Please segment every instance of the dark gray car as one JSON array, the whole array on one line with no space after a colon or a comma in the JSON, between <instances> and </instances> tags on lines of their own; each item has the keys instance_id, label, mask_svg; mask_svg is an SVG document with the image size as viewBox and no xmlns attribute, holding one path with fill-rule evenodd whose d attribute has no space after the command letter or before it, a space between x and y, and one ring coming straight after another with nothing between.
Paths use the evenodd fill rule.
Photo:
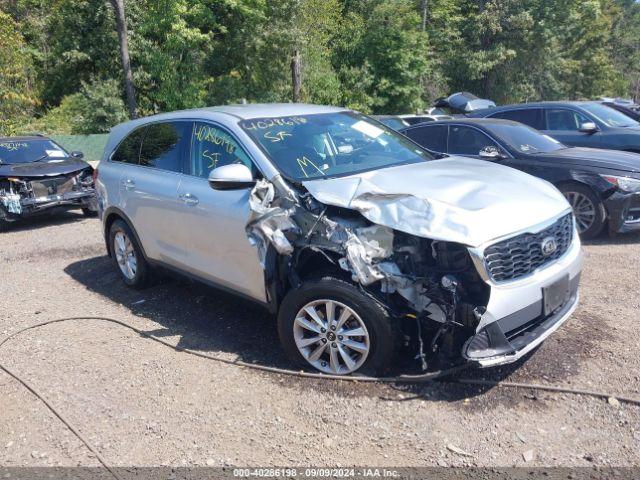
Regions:
<instances>
[{"instance_id":1,"label":"dark gray car","mask_svg":"<svg viewBox=\"0 0 640 480\"><path fill-rule=\"evenodd\" d=\"M516 121L532 127L552 137L566 145L573 146L610 149L640 153L640 123L628 117L622 113L597 101L590 102L546 102L512 105L483 110L469 115L471 117L496 118Z\"/></svg>"}]
</instances>

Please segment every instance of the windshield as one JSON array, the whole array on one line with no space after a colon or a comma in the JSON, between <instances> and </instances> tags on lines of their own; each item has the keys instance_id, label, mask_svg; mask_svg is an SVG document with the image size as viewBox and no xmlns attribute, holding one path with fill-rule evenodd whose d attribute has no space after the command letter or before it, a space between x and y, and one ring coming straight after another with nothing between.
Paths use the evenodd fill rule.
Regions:
<instances>
[{"instance_id":1,"label":"windshield","mask_svg":"<svg viewBox=\"0 0 640 480\"><path fill-rule=\"evenodd\" d=\"M620 112L608 106L597 103L590 103L581 105L583 109L590 113L607 126L612 127L631 127L640 125L639 123Z\"/></svg>"},{"instance_id":2,"label":"windshield","mask_svg":"<svg viewBox=\"0 0 640 480\"><path fill-rule=\"evenodd\" d=\"M277 167L286 177L296 181L346 175L403 164L420 162L433 159L433 156L403 136L391 129L355 112L340 112L338 113L318 114L244 120L239 124L256 143L260 145Z\"/></svg>"},{"instance_id":3,"label":"windshield","mask_svg":"<svg viewBox=\"0 0 640 480\"><path fill-rule=\"evenodd\" d=\"M32 162L46 158L67 158L68 154L58 145L50 140L45 139L31 140L0 140L0 164L8 164L27 163Z\"/></svg>"},{"instance_id":4,"label":"windshield","mask_svg":"<svg viewBox=\"0 0 640 480\"><path fill-rule=\"evenodd\" d=\"M514 149L522 153L547 153L566 148L563 144L548 136L542 134L530 127L523 125L499 124L494 124L487 127L495 136L502 140Z\"/></svg>"}]
</instances>

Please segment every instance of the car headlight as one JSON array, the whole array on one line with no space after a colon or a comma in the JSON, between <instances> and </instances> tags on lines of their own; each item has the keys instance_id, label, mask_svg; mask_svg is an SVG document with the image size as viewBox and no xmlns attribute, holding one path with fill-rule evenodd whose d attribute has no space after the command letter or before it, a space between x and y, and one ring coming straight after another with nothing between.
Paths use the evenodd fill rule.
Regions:
<instances>
[{"instance_id":1,"label":"car headlight","mask_svg":"<svg viewBox=\"0 0 640 480\"><path fill-rule=\"evenodd\" d=\"M621 190L634 193L640 192L640 179L636 179L627 177L616 176L606 175L601 175L601 177L610 183L616 186Z\"/></svg>"}]
</instances>

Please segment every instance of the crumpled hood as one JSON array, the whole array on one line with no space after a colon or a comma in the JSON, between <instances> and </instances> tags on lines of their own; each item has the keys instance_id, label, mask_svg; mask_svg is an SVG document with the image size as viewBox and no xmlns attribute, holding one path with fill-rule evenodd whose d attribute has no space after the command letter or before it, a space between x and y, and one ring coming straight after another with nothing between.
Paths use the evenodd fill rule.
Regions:
<instances>
[{"instance_id":1,"label":"crumpled hood","mask_svg":"<svg viewBox=\"0 0 640 480\"><path fill-rule=\"evenodd\" d=\"M31 178L49 176L65 175L70 173L77 172L90 167L88 163L80 159L71 157L63 159L52 159L27 163L5 164L0 164L0 177L15 177L22 178L27 177Z\"/></svg>"},{"instance_id":2,"label":"crumpled hood","mask_svg":"<svg viewBox=\"0 0 640 480\"><path fill-rule=\"evenodd\" d=\"M325 204L357 210L371 222L425 238L455 242L476 247L486 242L539 224L570 210L570 206L560 192L549 183L514 169L489 162L458 157L449 157L443 159L376 170L351 176L307 181L302 183L315 199Z\"/></svg>"}]
</instances>

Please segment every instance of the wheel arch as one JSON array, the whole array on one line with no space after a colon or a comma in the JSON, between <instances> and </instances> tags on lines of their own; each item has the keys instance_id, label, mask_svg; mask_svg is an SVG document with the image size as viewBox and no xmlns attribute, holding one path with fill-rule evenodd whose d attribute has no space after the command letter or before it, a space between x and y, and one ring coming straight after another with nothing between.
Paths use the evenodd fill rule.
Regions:
<instances>
[{"instance_id":1,"label":"wheel arch","mask_svg":"<svg viewBox=\"0 0 640 480\"><path fill-rule=\"evenodd\" d=\"M126 223L133 234L135 239L141 250L145 259L148 260L146 252L137 232L131 221L125 213L120 209L116 207L108 207L105 211L103 215L104 220L103 221L104 237L107 250L108 256L112 257L112 251L109 239L109 234L111 227L116 220L120 220Z\"/></svg>"}]
</instances>

